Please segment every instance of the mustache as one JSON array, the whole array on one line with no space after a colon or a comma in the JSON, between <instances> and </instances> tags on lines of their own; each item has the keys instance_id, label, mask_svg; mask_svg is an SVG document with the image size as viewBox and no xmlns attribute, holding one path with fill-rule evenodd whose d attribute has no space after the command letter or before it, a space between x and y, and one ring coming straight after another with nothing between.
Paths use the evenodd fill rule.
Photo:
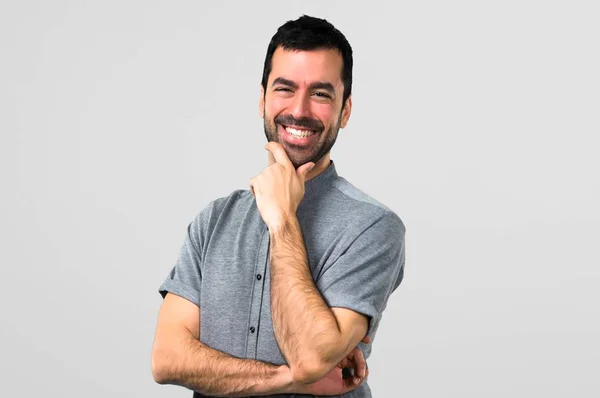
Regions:
<instances>
[{"instance_id":1,"label":"mustache","mask_svg":"<svg viewBox=\"0 0 600 398\"><path fill-rule=\"evenodd\" d=\"M318 132L320 132L324 129L323 125L320 121L306 117L301 118L297 119L291 115L287 114L288 115L279 115L274 119L275 123L284 125L289 126L295 126L300 127Z\"/></svg>"}]
</instances>

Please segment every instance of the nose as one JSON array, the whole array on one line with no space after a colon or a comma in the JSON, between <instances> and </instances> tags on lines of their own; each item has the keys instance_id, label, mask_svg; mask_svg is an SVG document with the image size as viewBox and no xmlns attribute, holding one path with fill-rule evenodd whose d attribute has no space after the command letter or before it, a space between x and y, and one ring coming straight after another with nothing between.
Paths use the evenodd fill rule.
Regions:
<instances>
[{"instance_id":1,"label":"nose","mask_svg":"<svg viewBox=\"0 0 600 398\"><path fill-rule=\"evenodd\" d=\"M308 95L302 92L297 92L291 105L290 112L294 118L299 119L306 117L310 117L310 99Z\"/></svg>"}]
</instances>

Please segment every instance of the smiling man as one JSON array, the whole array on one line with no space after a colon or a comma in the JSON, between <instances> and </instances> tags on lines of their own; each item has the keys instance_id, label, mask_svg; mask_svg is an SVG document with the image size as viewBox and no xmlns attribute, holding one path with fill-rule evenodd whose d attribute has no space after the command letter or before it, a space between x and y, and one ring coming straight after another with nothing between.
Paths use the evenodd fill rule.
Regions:
<instances>
[{"instance_id":1,"label":"smiling man","mask_svg":"<svg viewBox=\"0 0 600 398\"><path fill-rule=\"evenodd\" d=\"M394 212L358 189L338 175L330 154L340 129L346 126L352 110L352 49L343 34L325 20L305 16L280 26L270 42L265 60L259 103L260 115L264 120L269 166L249 181L250 190L238 190L225 197L214 200L192 221L178 259L159 291L164 298L159 314L152 355L153 378L159 383L180 385L195 391L193 396L256 396L305 397L335 395L347 397L371 397L365 360L370 354L373 341L389 297L402 281L404 269L404 224ZM354 376L347 377L343 369L352 371Z\"/></svg>"}]
</instances>

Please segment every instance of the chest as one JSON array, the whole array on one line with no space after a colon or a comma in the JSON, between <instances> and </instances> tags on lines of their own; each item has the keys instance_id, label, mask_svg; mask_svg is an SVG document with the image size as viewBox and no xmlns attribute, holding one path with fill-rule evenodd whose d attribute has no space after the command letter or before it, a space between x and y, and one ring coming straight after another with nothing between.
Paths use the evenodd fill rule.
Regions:
<instances>
[{"instance_id":1,"label":"chest","mask_svg":"<svg viewBox=\"0 0 600 398\"><path fill-rule=\"evenodd\" d=\"M259 214L248 213L246 217L223 220L214 230L208 245L204 250L201 269L202 276L201 289L201 340L211 347L237 357L257 359L283 365L284 360L277 345L273 330L270 301L270 239L268 230ZM309 266L314 280L318 279L321 271L327 263L335 249L334 242L319 239L325 227L305 223L303 231ZM313 228L321 228L321 234L317 233Z\"/></svg>"}]
</instances>

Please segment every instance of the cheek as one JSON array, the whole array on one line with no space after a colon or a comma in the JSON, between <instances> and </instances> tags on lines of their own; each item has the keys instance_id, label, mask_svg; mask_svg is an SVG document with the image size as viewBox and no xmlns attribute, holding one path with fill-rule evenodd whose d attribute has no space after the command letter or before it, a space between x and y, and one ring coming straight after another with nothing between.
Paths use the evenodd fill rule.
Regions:
<instances>
[{"instance_id":1,"label":"cheek","mask_svg":"<svg viewBox=\"0 0 600 398\"><path fill-rule=\"evenodd\" d=\"M287 105L288 100L287 102L285 99L274 97L273 97L267 101L265 105L265 107L266 113L272 116L276 116L280 113L285 109Z\"/></svg>"},{"instance_id":2,"label":"cheek","mask_svg":"<svg viewBox=\"0 0 600 398\"><path fill-rule=\"evenodd\" d=\"M314 117L320 120L323 124L328 125L336 124L337 120L336 114L333 108L329 106L318 105L313 108L312 113Z\"/></svg>"}]
</instances>

